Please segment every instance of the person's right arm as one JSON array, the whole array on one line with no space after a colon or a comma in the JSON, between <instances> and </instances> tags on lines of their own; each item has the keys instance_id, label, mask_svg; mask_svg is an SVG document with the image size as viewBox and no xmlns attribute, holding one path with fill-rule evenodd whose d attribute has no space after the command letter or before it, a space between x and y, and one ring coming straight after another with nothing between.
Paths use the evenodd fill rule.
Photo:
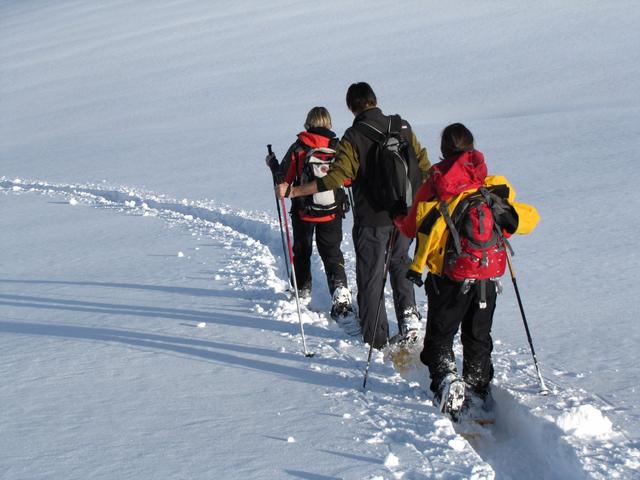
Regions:
<instances>
[{"instance_id":1,"label":"person's right arm","mask_svg":"<svg viewBox=\"0 0 640 480\"><path fill-rule=\"evenodd\" d=\"M319 192L333 190L341 187L349 180L356 178L360 164L358 156L351 143L343 137L340 141L336 149L335 161L331 166L326 176L317 180L317 187Z\"/></svg>"},{"instance_id":2,"label":"person's right arm","mask_svg":"<svg viewBox=\"0 0 640 480\"><path fill-rule=\"evenodd\" d=\"M347 140L343 138L339 143L336 149L336 155L335 160L326 176L304 185L292 187L289 192L289 198L311 195L318 192L332 190L342 187L347 180L356 178L359 167L359 162L358 157L351 143ZM289 186L288 182L277 186L276 191L279 197L284 197Z\"/></svg>"}]
</instances>

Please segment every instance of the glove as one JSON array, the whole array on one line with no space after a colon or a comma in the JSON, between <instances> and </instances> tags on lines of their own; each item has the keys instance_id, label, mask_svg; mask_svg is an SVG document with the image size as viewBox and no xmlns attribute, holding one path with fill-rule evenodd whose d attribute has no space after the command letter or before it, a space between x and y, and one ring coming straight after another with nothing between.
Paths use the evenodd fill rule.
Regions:
<instances>
[{"instance_id":1,"label":"glove","mask_svg":"<svg viewBox=\"0 0 640 480\"><path fill-rule=\"evenodd\" d=\"M265 158L265 162L272 172L276 171L276 170L279 166L277 159L274 153L270 153L272 154L268 154Z\"/></svg>"},{"instance_id":2,"label":"glove","mask_svg":"<svg viewBox=\"0 0 640 480\"><path fill-rule=\"evenodd\" d=\"M419 287L423 286L424 282L423 282L421 273L419 273L411 269L409 269L406 274L406 278Z\"/></svg>"},{"instance_id":3,"label":"glove","mask_svg":"<svg viewBox=\"0 0 640 480\"><path fill-rule=\"evenodd\" d=\"M341 201L342 207L342 218L346 218L346 215L350 210L351 205L348 197L345 193L344 190L338 190L338 192L342 192L342 203Z\"/></svg>"},{"instance_id":4,"label":"glove","mask_svg":"<svg viewBox=\"0 0 640 480\"><path fill-rule=\"evenodd\" d=\"M492 201L490 205L491 209L495 216L500 216L508 212L512 207L507 203L508 202L495 194L491 196Z\"/></svg>"},{"instance_id":5,"label":"glove","mask_svg":"<svg viewBox=\"0 0 640 480\"><path fill-rule=\"evenodd\" d=\"M391 208L390 213L389 211L392 220L399 216L404 217L408 214L408 209L405 202L403 201L399 201Z\"/></svg>"},{"instance_id":6,"label":"glove","mask_svg":"<svg viewBox=\"0 0 640 480\"><path fill-rule=\"evenodd\" d=\"M501 198L496 195L492 195L493 203L492 201L491 208L494 218L503 231L505 231L509 234L513 234L516 230L518 225L518 216L513 206L509 204L507 200Z\"/></svg>"}]
</instances>

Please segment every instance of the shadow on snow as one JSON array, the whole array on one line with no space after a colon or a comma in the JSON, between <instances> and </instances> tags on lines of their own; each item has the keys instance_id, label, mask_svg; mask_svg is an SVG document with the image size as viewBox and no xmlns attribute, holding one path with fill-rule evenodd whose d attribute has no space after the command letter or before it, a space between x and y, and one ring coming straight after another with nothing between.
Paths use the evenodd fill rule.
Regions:
<instances>
[{"instance_id":1,"label":"shadow on snow","mask_svg":"<svg viewBox=\"0 0 640 480\"><path fill-rule=\"evenodd\" d=\"M283 353L261 347L224 343L123 330L66 325L0 321L0 333L44 336L71 339L89 340L108 343L116 343L148 349L163 350L170 352L245 369L263 371L304 383L309 383L327 387L345 388L349 379L343 379L335 375L322 373L308 368L308 360L300 354ZM277 358L279 362L272 362L262 359L245 357L241 355L250 355ZM333 364L344 363L334 359L321 359L324 364ZM303 362L304 367L282 364L287 361Z\"/></svg>"}]
</instances>

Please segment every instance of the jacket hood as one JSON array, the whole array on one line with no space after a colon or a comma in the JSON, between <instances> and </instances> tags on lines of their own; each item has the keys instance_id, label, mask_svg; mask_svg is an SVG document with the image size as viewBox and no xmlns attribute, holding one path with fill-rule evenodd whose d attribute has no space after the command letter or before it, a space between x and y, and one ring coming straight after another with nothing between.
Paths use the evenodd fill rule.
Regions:
<instances>
[{"instance_id":1,"label":"jacket hood","mask_svg":"<svg viewBox=\"0 0 640 480\"><path fill-rule=\"evenodd\" d=\"M465 152L457 156L445 159L433 166L430 175L430 179L434 188L434 192L438 199L442 200L446 200L466 190L480 187L483 183L487 175L487 169L483 154L480 151L474 150L469 152Z\"/></svg>"},{"instance_id":2,"label":"jacket hood","mask_svg":"<svg viewBox=\"0 0 640 480\"><path fill-rule=\"evenodd\" d=\"M384 119L385 117L380 108L376 106L374 107L368 107L360 112L354 117L353 123L354 127L357 123L374 119Z\"/></svg>"},{"instance_id":3,"label":"jacket hood","mask_svg":"<svg viewBox=\"0 0 640 480\"><path fill-rule=\"evenodd\" d=\"M305 145L311 148L316 148L329 147L330 141L336 136L335 133L330 130L322 128L312 128L312 129L299 133L298 136L299 141Z\"/></svg>"}]
</instances>

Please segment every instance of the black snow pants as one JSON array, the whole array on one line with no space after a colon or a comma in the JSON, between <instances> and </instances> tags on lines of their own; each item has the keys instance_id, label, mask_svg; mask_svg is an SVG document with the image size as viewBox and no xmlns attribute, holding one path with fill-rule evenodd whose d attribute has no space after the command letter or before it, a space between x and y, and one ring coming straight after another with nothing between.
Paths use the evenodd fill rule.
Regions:
<instances>
[{"instance_id":1,"label":"black snow pants","mask_svg":"<svg viewBox=\"0 0 640 480\"><path fill-rule=\"evenodd\" d=\"M486 309L479 308L480 288L479 284L472 284L467 294L462 292L462 282L456 282L444 277L429 274L425 283L425 287L428 299L427 324L423 350L420 356L421 360L429 369L432 382L430 388L435 392L443 378L449 373L456 373L456 366L452 343L457 332L461 326L461 341L463 348L463 380L479 392L487 388L493 377L491 354L493 347L491 331L497 296L494 282L488 280L486 286Z\"/></svg>"},{"instance_id":2,"label":"black snow pants","mask_svg":"<svg viewBox=\"0 0 640 480\"><path fill-rule=\"evenodd\" d=\"M389 330L387 315L384 306L384 297L380 310L377 328L374 330L378 306L384 283L384 270L385 254L389 240L394 230L393 226L374 227L370 226L353 226L353 238L356 255L356 266L357 298L360 322L365 342L369 343L373 342L374 348L381 348L388 342ZM397 231L390 259L389 272L395 310L398 320L407 308L415 307L415 297L414 286L406 277L406 273L411 262L408 253L411 240Z\"/></svg>"},{"instance_id":3,"label":"black snow pants","mask_svg":"<svg viewBox=\"0 0 640 480\"><path fill-rule=\"evenodd\" d=\"M312 282L311 269L311 258L313 247L313 236L315 231L316 245L324 266L330 293L331 295L338 286L347 286L347 279L344 267L344 258L340 247L342 239L342 218L339 214L334 219L327 222L308 222L300 219L297 212L292 212L293 246L295 271L297 284L299 289L311 289Z\"/></svg>"}]
</instances>

